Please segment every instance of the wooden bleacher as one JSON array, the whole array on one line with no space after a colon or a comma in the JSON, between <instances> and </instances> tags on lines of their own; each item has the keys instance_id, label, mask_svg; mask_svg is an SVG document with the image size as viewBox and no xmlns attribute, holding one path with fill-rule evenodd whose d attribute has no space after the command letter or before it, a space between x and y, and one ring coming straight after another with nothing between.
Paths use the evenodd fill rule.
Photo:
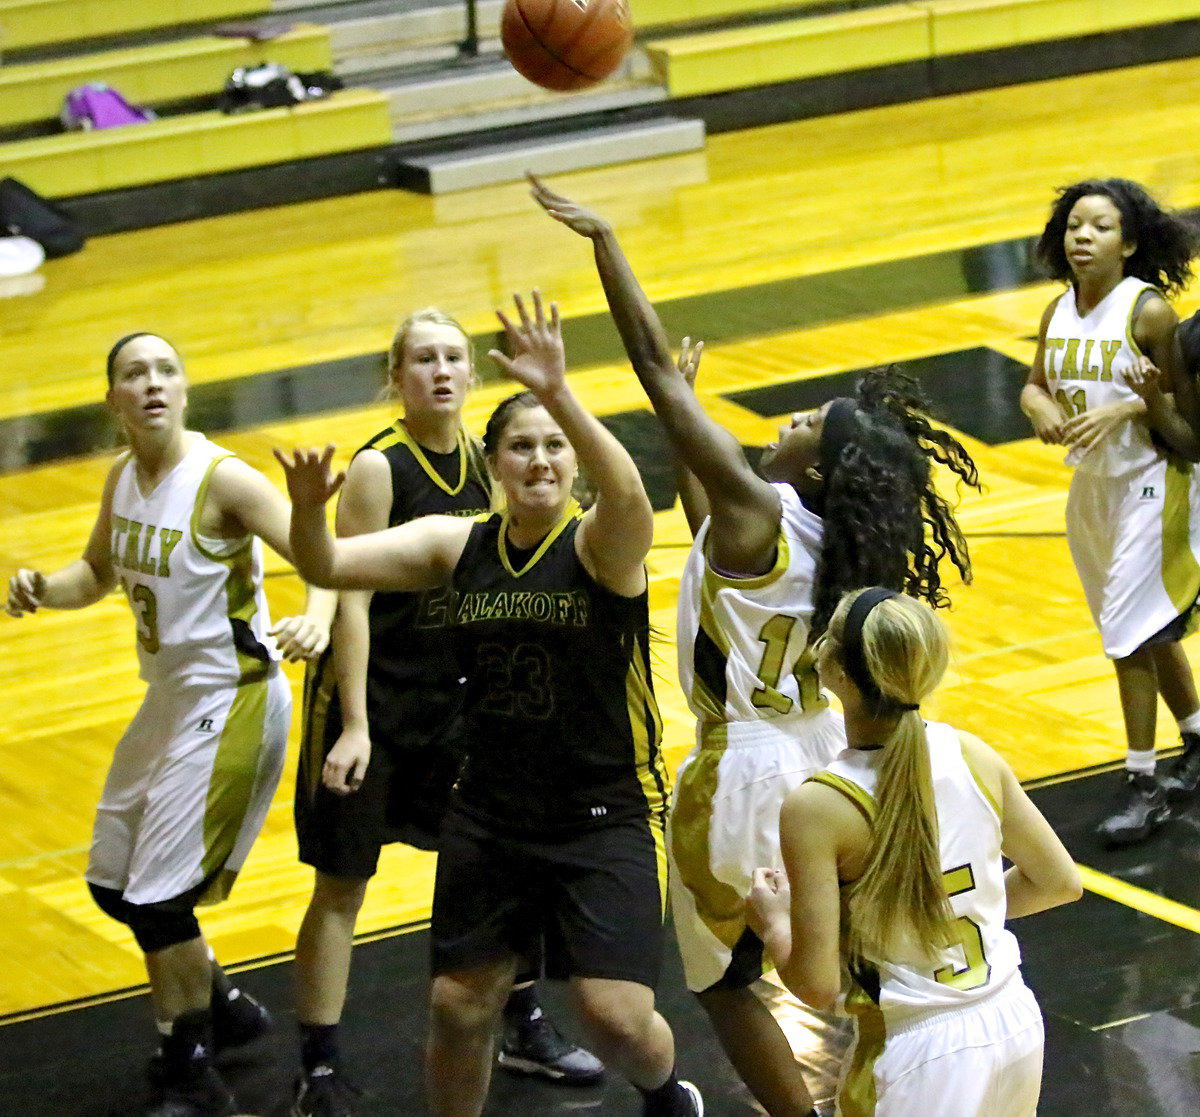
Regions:
<instances>
[{"instance_id":1,"label":"wooden bleacher","mask_svg":"<svg viewBox=\"0 0 1200 1117\"><path fill-rule=\"evenodd\" d=\"M68 197L296 160L386 145L391 137L386 96L375 91L358 89L338 92L327 99L289 107L229 115L216 111L186 114L131 126L34 138L0 145L0 176L13 175L47 197Z\"/></svg>"},{"instance_id":2,"label":"wooden bleacher","mask_svg":"<svg viewBox=\"0 0 1200 1117\"><path fill-rule=\"evenodd\" d=\"M1200 0L988 0L912 0L847 11L814 15L668 38L654 38L645 45L658 75L673 97L687 97L923 60L927 60L1200 18ZM739 0L696 0L697 4L714 10L721 2L736 10Z\"/></svg>"},{"instance_id":3,"label":"wooden bleacher","mask_svg":"<svg viewBox=\"0 0 1200 1117\"><path fill-rule=\"evenodd\" d=\"M782 15L805 8L829 3L829 0L719 0L630 0L630 8L634 25L640 30L771 15ZM888 0L877 0L882 4Z\"/></svg>"},{"instance_id":4,"label":"wooden bleacher","mask_svg":"<svg viewBox=\"0 0 1200 1117\"><path fill-rule=\"evenodd\" d=\"M112 37L119 35L168 27L197 25L236 17L262 15L270 9L270 0L0 0L0 55L10 52Z\"/></svg>"},{"instance_id":5,"label":"wooden bleacher","mask_svg":"<svg viewBox=\"0 0 1200 1117\"><path fill-rule=\"evenodd\" d=\"M213 36L165 42L31 63L0 66L0 129L56 118L67 91L86 82L104 81L114 86L132 103L147 107L219 93L232 69L272 61L299 71L328 70L332 65L328 28L315 25L300 25L266 42Z\"/></svg>"},{"instance_id":6,"label":"wooden bleacher","mask_svg":"<svg viewBox=\"0 0 1200 1117\"><path fill-rule=\"evenodd\" d=\"M30 132L56 118L67 90L90 81L109 82L131 102L148 107L182 105L219 93L232 69L271 60L298 71L329 70L333 63L329 29L302 23L266 41L195 33L231 16L253 16L267 11L270 0L0 0L0 45L9 50L44 46L53 57L0 64L0 126L15 137L0 144L0 176L11 175L49 197L71 198L386 146L392 139L386 96L373 90L351 89L299 106L227 115L216 111L183 112L146 123L117 128L30 136ZM96 49L101 39L113 44L111 49Z\"/></svg>"}]
</instances>

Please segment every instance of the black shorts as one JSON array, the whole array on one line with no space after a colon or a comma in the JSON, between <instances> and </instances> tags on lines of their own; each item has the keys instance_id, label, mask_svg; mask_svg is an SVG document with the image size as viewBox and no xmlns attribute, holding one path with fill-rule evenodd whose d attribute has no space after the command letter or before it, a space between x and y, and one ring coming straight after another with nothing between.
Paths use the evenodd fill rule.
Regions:
<instances>
[{"instance_id":1,"label":"black shorts","mask_svg":"<svg viewBox=\"0 0 1200 1117\"><path fill-rule=\"evenodd\" d=\"M398 841L422 849L437 850L439 831L461 763L465 731L464 721L457 714L432 729L386 731L373 722L371 759L359 790L342 796L332 792L320 781L324 760L342 732L340 709L335 693L325 700L308 695L293 808L300 860L329 875L365 880L376 873L381 846Z\"/></svg>"},{"instance_id":2,"label":"black shorts","mask_svg":"<svg viewBox=\"0 0 1200 1117\"><path fill-rule=\"evenodd\" d=\"M1199 602L1193 602L1190 606L1161 629L1146 639L1135 651L1139 651L1181 641L1195 630Z\"/></svg>"},{"instance_id":3,"label":"black shorts","mask_svg":"<svg viewBox=\"0 0 1200 1117\"><path fill-rule=\"evenodd\" d=\"M500 834L474 821L453 804L443 825L434 894L431 936L433 973L445 973L516 954L533 958L542 947L547 976L560 979L579 977L633 981L654 988L660 973L666 893L666 862L663 820L642 817L611 823L554 840Z\"/></svg>"}]
</instances>

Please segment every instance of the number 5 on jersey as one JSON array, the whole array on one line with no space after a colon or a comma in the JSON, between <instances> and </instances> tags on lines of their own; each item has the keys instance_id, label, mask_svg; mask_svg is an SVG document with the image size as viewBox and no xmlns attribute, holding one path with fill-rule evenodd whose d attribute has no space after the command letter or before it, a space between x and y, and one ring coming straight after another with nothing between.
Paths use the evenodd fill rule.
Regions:
<instances>
[{"instance_id":1,"label":"number 5 on jersey","mask_svg":"<svg viewBox=\"0 0 1200 1117\"><path fill-rule=\"evenodd\" d=\"M951 965L935 970L934 977L939 982L964 991L975 989L987 984L990 979L991 967L986 958L982 936L979 926L970 918L960 917L954 923L957 934L956 944L962 949L966 963L961 969ZM947 894L951 897L970 891L976 887L973 871L970 863L942 873Z\"/></svg>"}]
</instances>

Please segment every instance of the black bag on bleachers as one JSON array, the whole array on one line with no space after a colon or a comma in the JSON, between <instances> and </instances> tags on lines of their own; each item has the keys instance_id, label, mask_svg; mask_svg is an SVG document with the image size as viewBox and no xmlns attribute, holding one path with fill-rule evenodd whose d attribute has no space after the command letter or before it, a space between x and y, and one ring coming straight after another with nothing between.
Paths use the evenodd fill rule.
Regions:
<instances>
[{"instance_id":1,"label":"black bag on bleachers","mask_svg":"<svg viewBox=\"0 0 1200 1117\"><path fill-rule=\"evenodd\" d=\"M78 251L84 246L85 238L82 227L63 209L14 178L8 177L0 179L0 231L5 230L10 234L28 237L41 245L47 257L64 256Z\"/></svg>"},{"instance_id":2,"label":"black bag on bleachers","mask_svg":"<svg viewBox=\"0 0 1200 1117\"><path fill-rule=\"evenodd\" d=\"M294 105L306 101L328 96L329 92L344 86L334 74L323 71L298 74L277 63L264 63L253 67L239 67L230 74L223 91L221 103L222 111L226 113Z\"/></svg>"}]
</instances>

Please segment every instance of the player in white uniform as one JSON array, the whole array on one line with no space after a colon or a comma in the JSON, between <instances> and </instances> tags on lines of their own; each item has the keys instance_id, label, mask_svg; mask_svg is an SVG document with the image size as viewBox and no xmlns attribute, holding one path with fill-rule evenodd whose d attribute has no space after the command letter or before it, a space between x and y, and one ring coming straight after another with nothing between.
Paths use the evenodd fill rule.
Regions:
<instances>
[{"instance_id":1,"label":"player in white uniform","mask_svg":"<svg viewBox=\"0 0 1200 1117\"><path fill-rule=\"evenodd\" d=\"M1082 885L1069 855L1001 758L975 737L920 718L919 705L939 683L949 658L946 629L925 604L877 587L848 594L835 613L818 651L819 677L843 704L848 748L825 770L788 796L781 818L782 866L757 869L750 898L769 953L788 987L813 1008L828 1010L839 1001L846 972L844 1008L855 1019L856 1039L844 1065L837 1112L845 1117L928 1113L970 1117L1033 1117L1040 1088L1044 1028L1036 1002L1021 978L1019 947L1004 921L1078 898ZM1001 855L1014 862L1006 874Z\"/></svg>"},{"instance_id":2,"label":"player in white uniform","mask_svg":"<svg viewBox=\"0 0 1200 1117\"><path fill-rule=\"evenodd\" d=\"M1066 511L1068 544L1106 653L1116 669L1127 738L1126 775L1119 798L1097 827L1098 836L1112 845L1141 840L1168 816L1167 792L1186 794L1200 783L1200 702L1180 639L1189 632L1200 587L1200 486L1190 460L1200 456L1200 441L1179 413L1194 408L1192 382L1183 372L1176 336L1177 318L1162 293L1177 291L1191 275L1192 237L1182 220L1162 210L1136 183L1113 179L1077 183L1061 192L1039 243L1038 254L1053 276L1071 285L1043 314L1035 361L1020 401L1042 441L1070 446L1066 461L1074 467ZM1186 752L1161 784L1155 773L1155 724L1159 692L1178 721Z\"/></svg>"},{"instance_id":3,"label":"player in white uniform","mask_svg":"<svg viewBox=\"0 0 1200 1117\"><path fill-rule=\"evenodd\" d=\"M631 362L682 463L694 477L680 477L695 542L681 579L678 620L679 671L683 688L697 720L697 745L679 770L670 824L673 914L687 981L707 1012L730 1059L757 1100L774 1117L810 1114L813 1103L784 1032L750 986L764 973L762 942L747 925L745 900L755 867L777 862L779 808L789 791L841 751L845 733L816 681L811 644L845 590L874 582L894 583L944 605L937 560L948 555L968 578L967 550L950 511L930 481L930 459L936 455L969 484L978 484L973 462L953 437L928 425L911 381L889 371L870 374L855 395L796 416L761 457L760 476L751 469L737 440L706 415L686 380L697 358L689 348L677 369L659 319L641 290L607 222L534 181L534 196L553 216L593 241L600 276Z\"/></svg>"},{"instance_id":4,"label":"player in white uniform","mask_svg":"<svg viewBox=\"0 0 1200 1117\"><path fill-rule=\"evenodd\" d=\"M82 608L121 586L134 612L140 673L148 685L143 703L115 751L97 814L86 880L104 912L129 926L144 954L163 1045L155 1069L164 1095L152 1112L168 1117L235 1112L234 1102L211 1063L214 1038L229 1045L253 1037L270 1022L263 1008L232 989L208 949L192 909L225 898L261 826L282 768L291 704L278 655L296 658L317 654L326 643L335 595L314 593L309 616L286 619L272 630L263 593L260 536L288 558L288 504L264 476L184 425L186 381L178 352L155 334L123 337L108 354L108 399L131 445L110 469L95 526L81 559L50 575L23 569L11 578L6 609L14 617L40 608Z\"/></svg>"}]
</instances>

